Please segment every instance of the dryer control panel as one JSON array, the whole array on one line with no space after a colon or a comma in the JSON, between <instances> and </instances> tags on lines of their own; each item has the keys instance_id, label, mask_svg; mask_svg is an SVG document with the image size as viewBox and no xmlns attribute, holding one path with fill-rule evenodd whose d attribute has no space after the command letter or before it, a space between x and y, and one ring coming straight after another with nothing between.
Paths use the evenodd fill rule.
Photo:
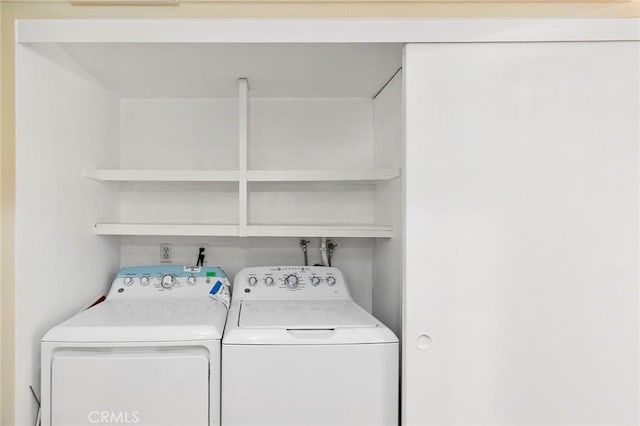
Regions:
<instances>
[{"instance_id":1,"label":"dryer control panel","mask_svg":"<svg viewBox=\"0 0 640 426\"><path fill-rule=\"evenodd\" d=\"M224 271L218 267L205 266L201 267L160 265L156 266L128 267L119 271L114 280L108 296L111 300L169 298L186 298L213 297L228 305L230 297L230 283Z\"/></svg>"},{"instance_id":2,"label":"dryer control panel","mask_svg":"<svg viewBox=\"0 0 640 426\"><path fill-rule=\"evenodd\" d=\"M236 274L234 282L234 298L242 300L257 300L268 299L273 300L296 299L351 299L347 284L342 273L339 269L331 267L305 266L271 266L269 267L257 267L245 268Z\"/></svg>"}]
</instances>

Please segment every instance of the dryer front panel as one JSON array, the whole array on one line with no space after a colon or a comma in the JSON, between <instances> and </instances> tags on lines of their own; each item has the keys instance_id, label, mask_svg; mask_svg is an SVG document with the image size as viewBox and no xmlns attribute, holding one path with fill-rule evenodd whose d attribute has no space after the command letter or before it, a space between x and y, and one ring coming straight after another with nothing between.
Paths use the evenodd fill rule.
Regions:
<instances>
[{"instance_id":1,"label":"dryer front panel","mask_svg":"<svg viewBox=\"0 0 640 426\"><path fill-rule=\"evenodd\" d=\"M152 426L206 426L210 425L209 394L210 358L206 348L188 347L158 347L122 348L63 349L54 353L51 364L51 426L77 426L113 424L131 424Z\"/></svg>"}]
</instances>

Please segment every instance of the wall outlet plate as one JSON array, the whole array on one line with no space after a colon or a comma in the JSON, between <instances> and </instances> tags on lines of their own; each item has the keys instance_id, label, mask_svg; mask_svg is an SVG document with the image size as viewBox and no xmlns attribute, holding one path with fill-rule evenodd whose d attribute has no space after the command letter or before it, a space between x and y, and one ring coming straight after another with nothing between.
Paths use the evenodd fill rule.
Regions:
<instances>
[{"instance_id":1,"label":"wall outlet plate","mask_svg":"<svg viewBox=\"0 0 640 426\"><path fill-rule=\"evenodd\" d=\"M172 263L173 259L173 253L172 248L170 244L161 244L160 247L160 263Z\"/></svg>"}]
</instances>

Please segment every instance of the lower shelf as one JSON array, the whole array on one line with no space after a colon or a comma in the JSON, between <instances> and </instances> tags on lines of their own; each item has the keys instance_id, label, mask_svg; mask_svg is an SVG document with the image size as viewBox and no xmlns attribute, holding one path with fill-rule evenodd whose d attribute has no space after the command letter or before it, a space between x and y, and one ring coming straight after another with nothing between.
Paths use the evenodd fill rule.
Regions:
<instances>
[{"instance_id":1,"label":"lower shelf","mask_svg":"<svg viewBox=\"0 0 640 426\"><path fill-rule=\"evenodd\" d=\"M128 224L124 223L116 224L101 223L95 225L95 232L97 235L136 236L237 236L240 228L236 225L221 225L199 224Z\"/></svg>"},{"instance_id":2,"label":"lower shelf","mask_svg":"<svg viewBox=\"0 0 640 426\"><path fill-rule=\"evenodd\" d=\"M365 238L393 238L393 228L388 226L368 225L295 225L291 226L279 225L248 225L246 229L246 236L253 237L332 237ZM240 227L236 225L192 224L139 224L117 223L100 223L95 225L95 234L100 235L129 236L240 236Z\"/></svg>"}]
</instances>

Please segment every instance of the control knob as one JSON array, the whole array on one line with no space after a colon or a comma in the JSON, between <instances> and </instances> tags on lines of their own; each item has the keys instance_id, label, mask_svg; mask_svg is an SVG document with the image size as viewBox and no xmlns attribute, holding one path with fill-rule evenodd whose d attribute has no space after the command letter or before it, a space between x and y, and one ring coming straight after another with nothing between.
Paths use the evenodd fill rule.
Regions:
<instances>
[{"instance_id":1,"label":"control knob","mask_svg":"<svg viewBox=\"0 0 640 426\"><path fill-rule=\"evenodd\" d=\"M320 279L319 277L315 276L314 275L311 279L311 283L314 287L319 285L321 280Z\"/></svg>"},{"instance_id":2,"label":"control knob","mask_svg":"<svg viewBox=\"0 0 640 426\"><path fill-rule=\"evenodd\" d=\"M187 283L191 285L194 285L196 282L196 277L194 276L189 276L187 279Z\"/></svg>"},{"instance_id":3,"label":"control knob","mask_svg":"<svg viewBox=\"0 0 640 426\"><path fill-rule=\"evenodd\" d=\"M328 285L330 286L334 286L336 283L336 278L332 276L328 276L326 280Z\"/></svg>"},{"instance_id":4,"label":"control knob","mask_svg":"<svg viewBox=\"0 0 640 426\"><path fill-rule=\"evenodd\" d=\"M171 288L175 283L175 277L172 275L166 274L168 275L164 275L161 279L161 286L164 288Z\"/></svg>"},{"instance_id":5,"label":"control knob","mask_svg":"<svg viewBox=\"0 0 640 426\"><path fill-rule=\"evenodd\" d=\"M273 277L269 276L266 276L264 279L264 281L265 285L269 286L273 286L274 285L274 281Z\"/></svg>"},{"instance_id":6,"label":"control knob","mask_svg":"<svg viewBox=\"0 0 640 426\"><path fill-rule=\"evenodd\" d=\"M251 276L248 281L250 286L254 286L256 285L258 280L255 276Z\"/></svg>"},{"instance_id":7,"label":"control knob","mask_svg":"<svg viewBox=\"0 0 640 426\"><path fill-rule=\"evenodd\" d=\"M124 284L128 286L132 285L133 283L133 278L128 276L124 278Z\"/></svg>"},{"instance_id":8,"label":"control knob","mask_svg":"<svg viewBox=\"0 0 640 426\"><path fill-rule=\"evenodd\" d=\"M287 276L284 281L286 286L289 288L294 289L298 287L299 283L298 277L296 275L292 274L292 275Z\"/></svg>"},{"instance_id":9,"label":"control knob","mask_svg":"<svg viewBox=\"0 0 640 426\"><path fill-rule=\"evenodd\" d=\"M140 280L140 284L143 286L145 286L149 284L149 277L143 276Z\"/></svg>"}]
</instances>

